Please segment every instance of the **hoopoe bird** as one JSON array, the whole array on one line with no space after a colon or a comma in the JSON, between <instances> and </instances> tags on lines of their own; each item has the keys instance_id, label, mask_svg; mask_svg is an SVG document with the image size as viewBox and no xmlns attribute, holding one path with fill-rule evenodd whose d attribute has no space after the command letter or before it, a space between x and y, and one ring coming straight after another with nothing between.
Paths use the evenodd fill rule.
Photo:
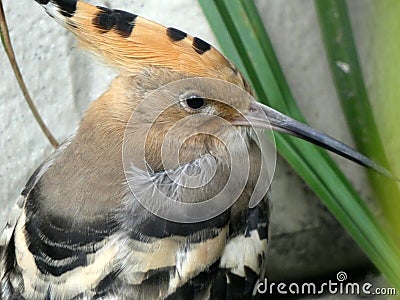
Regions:
<instances>
[{"instance_id":1,"label":"hoopoe bird","mask_svg":"<svg viewBox=\"0 0 400 300\"><path fill-rule=\"evenodd\" d=\"M167 28L128 12L90 5L76 0L36 0L50 15L74 34L82 46L116 69L119 74L106 92L91 104L82 119L76 134L66 141L36 170L27 183L17 203L18 214L8 222L0 242L2 249L0 265L0 299L249 299L256 295L257 282L264 277L269 224L269 182L264 175L263 163L270 153L264 153L266 137L258 132L270 128L307 140L367 167L386 173L384 169L351 148L254 100L251 87L232 63L205 41L174 28Z\"/></svg>"}]
</instances>

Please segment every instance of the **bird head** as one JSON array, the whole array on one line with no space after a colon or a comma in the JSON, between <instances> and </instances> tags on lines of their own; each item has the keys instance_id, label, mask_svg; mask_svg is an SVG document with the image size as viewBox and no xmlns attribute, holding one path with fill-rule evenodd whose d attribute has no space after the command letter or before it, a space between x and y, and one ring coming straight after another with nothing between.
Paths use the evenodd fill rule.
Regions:
<instances>
[{"instance_id":1,"label":"bird head","mask_svg":"<svg viewBox=\"0 0 400 300\"><path fill-rule=\"evenodd\" d=\"M258 166L263 157L274 155L271 151L263 151L265 137L259 134L260 130L272 129L301 138L379 172L390 176L386 170L352 148L255 100L250 86L236 67L218 51L206 42L174 28L167 28L138 16L123 11L93 6L80 1L56 1L56 10L53 3L46 5L47 12L72 32L77 38L82 47L92 52L107 64L117 69L119 75L112 83L108 91L90 106L82 121L78 132L85 132L85 137L97 138L100 144L117 145L111 149L122 149L125 169L130 169L132 164L141 170L150 170L151 174L179 169L191 162L208 165L210 156L218 162L225 162L227 168L233 168L233 162L237 162L236 167L245 166L245 159L253 163L246 166L246 172L256 173L255 180L261 175L263 168ZM230 179L223 176L219 182L224 184ZM199 191L198 199L204 194L204 189ZM126 160L131 165L125 166Z\"/></svg>"}]
</instances>

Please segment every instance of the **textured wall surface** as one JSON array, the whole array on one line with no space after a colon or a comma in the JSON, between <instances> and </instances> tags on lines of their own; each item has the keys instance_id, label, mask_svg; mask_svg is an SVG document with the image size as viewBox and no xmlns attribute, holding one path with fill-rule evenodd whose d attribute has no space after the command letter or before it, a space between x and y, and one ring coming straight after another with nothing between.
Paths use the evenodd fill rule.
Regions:
<instances>
[{"instance_id":1,"label":"textured wall surface","mask_svg":"<svg viewBox=\"0 0 400 300\"><path fill-rule=\"evenodd\" d=\"M6 0L4 4L12 41L21 70L32 96L46 123L60 142L77 129L79 120L89 102L101 94L115 74L112 70L99 64L89 55L77 48L73 36L56 23L32 0L14 1ZM272 186L273 210L268 274L273 278L295 279L318 275L365 264L366 259L321 203L283 160L279 158L275 179ZM258 0L257 4L294 94L311 125L347 143L352 145L336 96L326 61L312 0ZM30 175L44 158L51 153L52 149L35 122L23 99L4 52L0 48L0 191L0 227L4 224L7 214ZM168 26L176 27L210 42L219 47L196 0L182 0L160 1L155 0L115 1L91 0L93 4L123 9L130 11ZM354 184L369 199L370 195L362 168L342 159L334 157ZM367 42L362 24L365 13L364 2L356 0L350 6L358 42L362 45ZM362 60L368 60L368 52L361 47Z\"/></svg>"}]
</instances>

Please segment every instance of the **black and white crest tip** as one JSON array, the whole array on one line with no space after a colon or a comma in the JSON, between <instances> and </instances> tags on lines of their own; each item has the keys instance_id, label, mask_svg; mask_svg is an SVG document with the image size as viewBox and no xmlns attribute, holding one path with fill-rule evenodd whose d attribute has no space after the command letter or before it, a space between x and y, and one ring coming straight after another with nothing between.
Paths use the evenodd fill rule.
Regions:
<instances>
[{"instance_id":1,"label":"black and white crest tip","mask_svg":"<svg viewBox=\"0 0 400 300\"><path fill-rule=\"evenodd\" d=\"M73 16L77 8L77 0L34 0L43 6L44 6L49 15L56 18L57 14L61 14L62 16L67 17L69 18Z\"/></svg>"}]
</instances>

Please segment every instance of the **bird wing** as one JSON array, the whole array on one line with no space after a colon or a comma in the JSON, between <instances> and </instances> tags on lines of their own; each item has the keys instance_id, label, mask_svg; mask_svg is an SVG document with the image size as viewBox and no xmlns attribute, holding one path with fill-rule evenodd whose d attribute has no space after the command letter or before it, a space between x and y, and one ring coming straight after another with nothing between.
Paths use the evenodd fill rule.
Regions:
<instances>
[{"instance_id":1,"label":"bird wing","mask_svg":"<svg viewBox=\"0 0 400 300\"><path fill-rule=\"evenodd\" d=\"M65 141L58 149L36 169L29 179L20 195L17 200L10 214L6 224L0 236L0 258L2 253L1 249L6 247L8 244L12 235L17 222L22 212L23 206L25 205L26 199L29 194L45 172L46 172L53 163L58 155L58 154L62 152L70 142L72 138Z\"/></svg>"}]
</instances>

